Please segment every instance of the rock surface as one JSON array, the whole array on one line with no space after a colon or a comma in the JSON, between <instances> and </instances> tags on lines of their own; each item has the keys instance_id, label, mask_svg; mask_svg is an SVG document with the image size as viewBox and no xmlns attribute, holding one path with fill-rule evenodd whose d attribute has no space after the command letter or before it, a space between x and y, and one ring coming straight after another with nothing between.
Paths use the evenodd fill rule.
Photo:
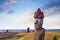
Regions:
<instances>
[{"instance_id":1,"label":"rock surface","mask_svg":"<svg viewBox=\"0 0 60 40\"><path fill-rule=\"evenodd\" d=\"M38 8L34 15L35 20L36 20L34 24L35 28L34 40L44 40L45 34L45 30L46 29L42 28L44 15L43 12L41 12L40 8Z\"/></svg>"}]
</instances>

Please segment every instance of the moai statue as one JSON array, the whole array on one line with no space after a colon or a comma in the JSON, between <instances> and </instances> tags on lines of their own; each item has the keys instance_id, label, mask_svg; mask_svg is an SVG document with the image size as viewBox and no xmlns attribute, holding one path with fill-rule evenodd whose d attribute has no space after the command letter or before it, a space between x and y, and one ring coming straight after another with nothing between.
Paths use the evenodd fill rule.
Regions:
<instances>
[{"instance_id":1,"label":"moai statue","mask_svg":"<svg viewBox=\"0 0 60 40\"><path fill-rule=\"evenodd\" d=\"M8 30L5 31L8 32Z\"/></svg>"},{"instance_id":2,"label":"moai statue","mask_svg":"<svg viewBox=\"0 0 60 40\"><path fill-rule=\"evenodd\" d=\"M35 30L34 40L44 40L45 33L45 29L43 28L42 28L44 15L43 12L41 12L40 8L38 8L34 15L35 23L34 22Z\"/></svg>"},{"instance_id":3,"label":"moai statue","mask_svg":"<svg viewBox=\"0 0 60 40\"><path fill-rule=\"evenodd\" d=\"M30 32L30 28L28 26L27 30L28 34Z\"/></svg>"}]
</instances>

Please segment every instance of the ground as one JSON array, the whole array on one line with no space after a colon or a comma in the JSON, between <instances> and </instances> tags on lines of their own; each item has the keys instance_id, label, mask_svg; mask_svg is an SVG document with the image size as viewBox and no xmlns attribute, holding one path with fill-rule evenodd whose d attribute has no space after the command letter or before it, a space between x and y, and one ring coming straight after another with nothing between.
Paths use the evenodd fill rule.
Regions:
<instances>
[{"instance_id":1,"label":"ground","mask_svg":"<svg viewBox=\"0 0 60 40\"><path fill-rule=\"evenodd\" d=\"M3 40L33 40L34 36L34 32L29 32L31 33L22 33L16 36L12 37L3 38ZM60 40L60 32L45 32L45 40L52 40L53 36L56 35L57 39L58 40Z\"/></svg>"}]
</instances>

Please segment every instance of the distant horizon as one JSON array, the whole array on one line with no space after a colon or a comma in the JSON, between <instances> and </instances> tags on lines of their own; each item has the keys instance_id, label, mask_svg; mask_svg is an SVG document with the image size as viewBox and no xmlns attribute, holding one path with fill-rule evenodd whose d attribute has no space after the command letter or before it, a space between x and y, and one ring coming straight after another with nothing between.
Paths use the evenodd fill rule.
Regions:
<instances>
[{"instance_id":1,"label":"distant horizon","mask_svg":"<svg viewBox=\"0 0 60 40\"><path fill-rule=\"evenodd\" d=\"M45 32L60 32L60 29L45 29ZM25 28L24 30L22 29L20 30L8 30L8 32L27 32L27 30ZM0 32L7 32L7 30L0 30ZM30 28L30 32L33 32L33 28L32 31Z\"/></svg>"},{"instance_id":2,"label":"distant horizon","mask_svg":"<svg viewBox=\"0 0 60 40\"><path fill-rule=\"evenodd\" d=\"M0 29L1 30L28 30L26 29ZM47 30L60 30L60 29L44 29ZM36 30L34 29L29 29L32 30Z\"/></svg>"}]
</instances>

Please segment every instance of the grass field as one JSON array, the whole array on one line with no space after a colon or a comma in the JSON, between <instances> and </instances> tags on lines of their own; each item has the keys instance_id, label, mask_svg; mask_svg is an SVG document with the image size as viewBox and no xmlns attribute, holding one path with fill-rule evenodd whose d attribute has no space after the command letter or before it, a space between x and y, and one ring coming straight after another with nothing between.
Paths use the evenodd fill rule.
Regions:
<instances>
[{"instance_id":1,"label":"grass field","mask_svg":"<svg viewBox=\"0 0 60 40\"><path fill-rule=\"evenodd\" d=\"M21 33L21 36L20 34L17 36L11 37L3 38L3 40L33 40L34 36L34 32L29 32L31 33ZM52 40L52 38L55 34L57 38L57 40L60 40L60 32L45 32L45 40Z\"/></svg>"}]
</instances>

